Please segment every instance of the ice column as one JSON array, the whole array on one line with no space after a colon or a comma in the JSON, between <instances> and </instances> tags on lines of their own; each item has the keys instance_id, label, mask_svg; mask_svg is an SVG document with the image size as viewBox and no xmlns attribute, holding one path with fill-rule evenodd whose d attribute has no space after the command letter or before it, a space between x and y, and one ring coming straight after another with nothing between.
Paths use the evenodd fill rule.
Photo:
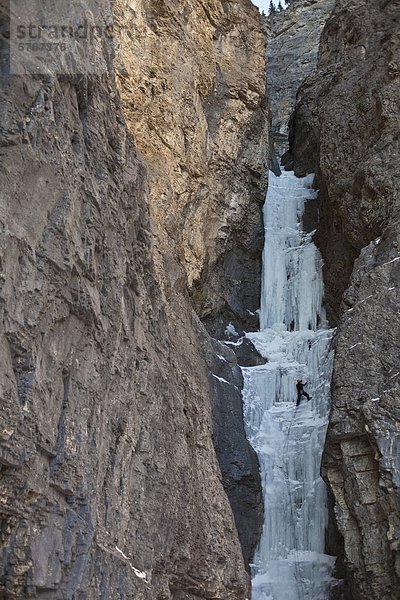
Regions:
<instances>
[{"instance_id":1,"label":"ice column","mask_svg":"<svg viewBox=\"0 0 400 600\"><path fill-rule=\"evenodd\" d=\"M332 579L331 574L334 558L325 554L325 531L327 524L327 502L325 485L320 476L320 463L328 420L332 355L330 348L333 331L328 329L323 304L322 259L310 235L302 231L301 223L306 201L317 196L312 187L313 175L297 179L292 172L284 172L279 178L270 173L269 188L264 209L265 245L263 254L262 293L260 317L261 331L248 336L268 362L263 366L244 368L244 409L247 434L259 457L265 505L265 521L262 535L252 568L253 576L253 600L327 600ZM312 398L309 402L304 398L296 409L296 378L308 382L306 389Z\"/></svg>"}]
</instances>

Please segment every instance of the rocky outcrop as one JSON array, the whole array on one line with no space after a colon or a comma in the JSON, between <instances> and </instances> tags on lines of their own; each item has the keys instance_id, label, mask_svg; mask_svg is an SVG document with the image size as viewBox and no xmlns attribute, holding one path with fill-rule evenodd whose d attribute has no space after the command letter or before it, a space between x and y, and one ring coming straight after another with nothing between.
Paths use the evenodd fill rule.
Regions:
<instances>
[{"instance_id":1,"label":"rocky outcrop","mask_svg":"<svg viewBox=\"0 0 400 600\"><path fill-rule=\"evenodd\" d=\"M344 540L345 557L352 599L395 599L400 596L399 443L398 421L400 412L398 355L400 324L398 309L399 296L400 232L398 218L400 203L399 169L400 90L399 21L398 3L374 0L337 0L334 12L324 31L321 43L318 70L301 89L292 132L292 149L298 174L317 169L321 192L319 240L325 263L327 297L331 318L338 326L332 390L333 402L324 458L324 474L334 494L336 519Z\"/></svg>"},{"instance_id":2,"label":"rocky outcrop","mask_svg":"<svg viewBox=\"0 0 400 600\"><path fill-rule=\"evenodd\" d=\"M119 88L128 125L142 154L150 165L151 184L149 198L151 216L156 228L161 277L166 287L164 254L172 256L184 266L196 311L207 324L213 335L222 336L226 324L233 320L249 329L258 327L254 311L259 307L261 256L263 237L261 211L266 189L267 134L265 64L263 57L265 38L261 31L259 13L249 0L213 0L209 2L164 0L156 2L140 1L129 7L121 0L116 2L116 11L121 37L116 56Z\"/></svg>"},{"instance_id":3,"label":"rocky outcrop","mask_svg":"<svg viewBox=\"0 0 400 600\"><path fill-rule=\"evenodd\" d=\"M268 90L272 120L272 137L271 142L273 156L282 157L288 149L289 139L289 124L294 108L298 90L304 79L316 68L320 36L324 26L333 8L334 0L294 0L285 11L273 13L268 19L270 34L267 51L268 63Z\"/></svg>"},{"instance_id":4,"label":"rocky outcrop","mask_svg":"<svg viewBox=\"0 0 400 600\"><path fill-rule=\"evenodd\" d=\"M264 518L260 476L257 455L246 439L243 418L243 403L241 391L243 387L243 376L234 349L225 344L203 335L203 348L210 371L209 380L212 393L213 421L213 442L221 469L223 485L231 504L242 548L244 561L248 569L261 534ZM258 354L254 350L253 357ZM264 360L258 355L260 361Z\"/></svg>"},{"instance_id":5,"label":"rocky outcrop","mask_svg":"<svg viewBox=\"0 0 400 600\"><path fill-rule=\"evenodd\" d=\"M233 229L242 225L251 238L258 225L258 204L263 182L263 53L258 52L257 11L244 1L201 4L201 19L189 1L180 16L172 4L151 2L134 13L131 3L116 2L114 10L121 27L114 40L122 102L119 97L111 53L104 53L105 75L10 76L6 61L2 61L0 134L1 172L0 252L1 368L0 476L1 542L0 596L9 599L133 598L151 600L210 598L241 600L247 597L249 584L236 529L213 444L213 411L208 366L202 351L205 333L191 307L187 281L202 280L205 286L212 266L235 260ZM237 467L236 481L251 468L256 486L257 468L247 446L248 458ZM234 284L221 282L209 306L222 307L224 292ZM247 185L257 192L246 218ZM240 417L237 397L223 396ZM86 7L77 0L68 6L72 15ZM147 71L134 70L142 55ZM247 447L239 425L240 448ZM256 37L255 46L243 32ZM146 52L136 52L146 40ZM103 0L104 14L112 8Z\"/></svg>"}]
</instances>

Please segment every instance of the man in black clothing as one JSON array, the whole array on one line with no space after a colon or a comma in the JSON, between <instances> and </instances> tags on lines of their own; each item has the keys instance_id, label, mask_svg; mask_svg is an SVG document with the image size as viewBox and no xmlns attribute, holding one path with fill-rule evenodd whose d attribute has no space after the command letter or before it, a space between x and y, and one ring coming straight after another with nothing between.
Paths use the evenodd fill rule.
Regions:
<instances>
[{"instance_id":1,"label":"man in black clothing","mask_svg":"<svg viewBox=\"0 0 400 600\"><path fill-rule=\"evenodd\" d=\"M304 390L304 386L308 384L307 383L306 381L303 385L302 379L298 379L296 383L297 395L297 397L296 408L299 404L302 396L305 396L309 401L312 397Z\"/></svg>"}]
</instances>

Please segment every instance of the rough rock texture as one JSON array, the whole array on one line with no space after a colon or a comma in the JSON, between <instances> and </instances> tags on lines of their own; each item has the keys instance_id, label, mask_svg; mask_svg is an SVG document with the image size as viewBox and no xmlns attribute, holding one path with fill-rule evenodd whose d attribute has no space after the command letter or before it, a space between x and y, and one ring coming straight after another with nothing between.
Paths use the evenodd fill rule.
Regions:
<instances>
[{"instance_id":1,"label":"rough rock texture","mask_svg":"<svg viewBox=\"0 0 400 600\"><path fill-rule=\"evenodd\" d=\"M118 82L129 127L141 152L151 166L150 213L157 230L157 249L162 253L157 261L163 274L165 252L175 257L184 265L197 313L206 321L213 335L221 336L228 321L233 320L249 329L258 327L256 316L251 314L259 307L261 253L263 240L261 210L265 195L268 136L267 130L265 64L265 37L261 31L259 13L249 0L188 0L179 3L174 0L137 1L127 9L125 0L116 0L116 12L121 32L121 42L117 49Z\"/></svg>"},{"instance_id":2,"label":"rough rock texture","mask_svg":"<svg viewBox=\"0 0 400 600\"><path fill-rule=\"evenodd\" d=\"M320 245L325 259L326 286L331 317L338 325L332 392L333 401L324 459L324 472L334 494L336 519L344 539L345 556L352 598L374 600L400 598L400 504L399 488L400 430L400 387L398 357L400 337L399 298L400 266L400 229L398 216L400 207L400 161L399 144L400 122L400 3L381 0L337 0L334 12L325 29L321 42L318 71L306 83L301 90L292 133L292 151L299 174L317 168L321 191Z\"/></svg>"},{"instance_id":3,"label":"rough rock texture","mask_svg":"<svg viewBox=\"0 0 400 600\"><path fill-rule=\"evenodd\" d=\"M268 18L270 34L267 51L268 63L268 91L270 107L272 114L272 148L274 156L282 157L288 149L289 139L289 122L295 106L297 92L302 82L316 68L320 36L327 19L332 11L334 0L295 0L285 11L275 13Z\"/></svg>"},{"instance_id":4,"label":"rough rock texture","mask_svg":"<svg viewBox=\"0 0 400 600\"><path fill-rule=\"evenodd\" d=\"M261 356L257 350L252 342L247 338L242 338L237 342L232 343L232 349L236 356L239 365L245 367L257 366L262 365L267 363L267 359Z\"/></svg>"},{"instance_id":5,"label":"rough rock texture","mask_svg":"<svg viewBox=\"0 0 400 600\"><path fill-rule=\"evenodd\" d=\"M182 239L183 212L193 210L185 195L197 176L197 167L183 178L158 174L149 154L150 176L127 128L123 107L133 130L127 99L120 106L111 59L105 76L11 77L2 62L0 134L1 173L0 246L1 373L0 470L1 544L0 597L9 599L38 598L43 600L82 599L189 600L199 598L242 600L248 596L248 581L237 533L213 445L213 410L208 368L201 351L205 334L191 310L186 274L203 272L211 262L226 260L214 233L220 231L227 254L229 234L223 230L238 213L243 224L244 187L252 182L261 196L263 132L261 75L264 56L244 37L240 44L241 20L256 33L257 13L244 1L215 3L216 15L225 20L224 35L212 26L206 32L190 16L194 5L188 2L185 20L192 28L183 30L163 3L153 2L145 19L157 34L146 60L164 50L166 87L162 138L175 144L184 137L183 124L168 120L171 115L191 111L187 121L197 132L196 140L187 135L187 152L200 153L197 147L207 147L205 129L197 129L193 106L214 93L198 71L201 38L215 39L221 63L238 63L231 75L229 99L248 119L218 118L209 139L222 139L221 126L226 133L226 161L215 153L214 177L203 164L203 186L196 187L199 206L203 194L215 198L191 225L194 233L209 213L210 255L180 264L189 232L189 221ZM170 55L185 56L186 75L189 71L191 51L194 93L187 103L168 86L184 66L171 73ZM135 64L142 20L129 3L129 38L118 36L118 55ZM253 467L254 491L258 495L256 464L247 446L248 458L237 467L236 479ZM164 29L174 25L175 47L163 47ZM260 148L259 154L246 159L249 131ZM249 230L256 225L257 201L249 208ZM161 62L154 64L154 76L162 86ZM239 412L236 394L224 398ZM248 64L244 88L240 87L244 63ZM70 3L71 15L80 8L78 0ZM124 7L120 2L115 9L120 20ZM230 39L236 40L230 54L226 51ZM241 448L247 448L238 423ZM245 183L238 182L246 168L248 176ZM212 55L205 63L212 74ZM179 180L183 186L180 191L172 186ZM149 123L155 117L146 107ZM154 223L148 215L148 198ZM225 70L214 65L215 74Z\"/></svg>"},{"instance_id":6,"label":"rough rock texture","mask_svg":"<svg viewBox=\"0 0 400 600\"><path fill-rule=\"evenodd\" d=\"M225 344L207 336L203 337L203 349L210 372L209 378L213 402L213 440L221 470L224 488L230 500L242 548L244 561L248 568L260 537L264 520L262 495L258 461L256 453L248 443L245 435L243 419L243 404L241 392L243 385L243 377L234 350Z\"/></svg>"}]
</instances>

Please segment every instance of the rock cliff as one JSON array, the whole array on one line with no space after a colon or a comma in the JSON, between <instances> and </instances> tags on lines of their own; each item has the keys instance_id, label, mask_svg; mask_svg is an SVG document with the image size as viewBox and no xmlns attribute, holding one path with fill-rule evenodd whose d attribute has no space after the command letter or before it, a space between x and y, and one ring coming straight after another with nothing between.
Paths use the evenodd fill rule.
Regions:
<instances>
[{"instance_id":1,"label":"rock cliff","mask_svg":"<svg viewBox=\"0 0 400 600\"><path fill-rule=\"evenodd\" d=\"M337 523L343 536L348 578L353 599L388 600L400 597L399 423L400 407L398 356L400 324L399 316L400 240L399 220L400 194L399 176L400 168L399 138L400 128L400 74L399 3L380 0L337 0L334 11L326 26L322 37L317 72L309 78L300 91L292 132L291 149L298 174L316 169L320 188L320 207L319 243L324 256L328 308L332 322L338 325L332 391L332 408L324 458L324 473L333 493Z\"/></svg>"},{"instance_id":2,"label":"rock cliff","mask_svg":"<svg viewBox=\"0 0 400 600\"><path fill-rule=\"evenodd\" d=\"M111 6L103 0L104 14L113 9L117 25L112 53L103 52L105 75L10 76L7 61L8 19L2 20L0 151L1 192L0 235L1 382L0 465L1 542L0 597L9 599L38 598L44 600L130 598L152 600L208 598L236 600L247 598L249 584L233 514L223 486L235 479L233 506L237 519L243 505L252 501L247 490L241 495L240 480L253 492L253 510L259 515L258 469L244 436L238 399L225 391L225 406L232 401L238 448L243 450L240 460L225 451L226 468L217 461L220 395L213 387L211 341L192 308L189 286L200 317L242 309L231 305L237 281L221 278L222 268L244 264L260 249L259 212L264 182L265 113L264 48L257 12L247 0L203 2L117 2ZM85 13L86 5L76 0L69 5L71 15ZM247 558L254 544L255 530L241 545ZM246 233L241 246L234 235L240 227ZM248 290L255 290L257 276L249 279Z\"/></svg>"},{"instance_id":3,"label":"rock cliff","mask_svg":"<svg viewBox=\"0 0 400 600\"><path fill-rule=\"evenodd\" d=\"M150 166L151 185L149 199L152 220L157 230L157 248L162 257L168 254L184 265L194 304L200 317L208 322L211 331L220 338L228 321L233 320L239 325L255 329L257 322L252 314L259 306L260 281L259 276L263 236L261 210L265 195L268 133L266 116L264 36L261 30L259 14L249 0L189 0L179 4L172 0L140 1L127 8L126 1L116 2L116 13L121 35L116 54L117 79L128 125L134 136L138 147ZM165 257L160 259L160 272L165 273ZM168 288L168 277L162 276L164 286Z\"/></svg>"},{"instance_id":4,"label":"rock cliff","mask_svg":"<svg viewBox=\"0 0 400 600\"><path fill-rule=\"evenodd\" d=\"M297 91L304 80L316 67L321 32L333 8L334 0L295 0L282 12L277 12L269 17L267 21L269 25L269 37L267 53L268 61L268 92L272 117L272 137L271 142L274 157L282 157L289 148L289 123L295 106Z\"/></svg>"}]
</instances>

